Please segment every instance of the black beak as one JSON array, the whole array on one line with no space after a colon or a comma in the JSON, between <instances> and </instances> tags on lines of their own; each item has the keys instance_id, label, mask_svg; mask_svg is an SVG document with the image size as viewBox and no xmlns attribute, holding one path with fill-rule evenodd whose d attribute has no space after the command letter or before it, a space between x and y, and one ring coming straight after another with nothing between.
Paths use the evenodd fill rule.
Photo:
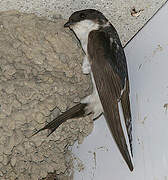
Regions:
<instances>
[{"instance_id":1,"label":"black beak","mask_svg":"<svg viewBox=\"0 0 168 180\"><path fill-rule=\"evenodd\" d=\"M64 26L65 28L70 26L72 23L70 23L69 21L65 23Z\"/></svg>"}]
</instances>

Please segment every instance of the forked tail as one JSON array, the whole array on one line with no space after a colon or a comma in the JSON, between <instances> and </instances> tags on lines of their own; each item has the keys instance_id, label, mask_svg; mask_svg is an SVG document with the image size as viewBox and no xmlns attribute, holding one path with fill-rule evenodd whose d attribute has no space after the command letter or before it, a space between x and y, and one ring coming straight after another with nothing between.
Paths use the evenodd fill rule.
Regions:
<instances>
[{"instance_id":1,"label":"forked tail","mask_svg":"<svg viewBox=\"0 0 168 180\"><path fill-rule=\"evenodd\" d=\"M60 125L69 119L74 118L81 117L85 115L85 108L87 105L88 104L79 103L63 113L47 124L47 125L40 129L31 136L33 136L40 132L41 131L48 129L50 130L50 132L47 136L47 137L53 133Z\"/></svg>"}]
</instances>

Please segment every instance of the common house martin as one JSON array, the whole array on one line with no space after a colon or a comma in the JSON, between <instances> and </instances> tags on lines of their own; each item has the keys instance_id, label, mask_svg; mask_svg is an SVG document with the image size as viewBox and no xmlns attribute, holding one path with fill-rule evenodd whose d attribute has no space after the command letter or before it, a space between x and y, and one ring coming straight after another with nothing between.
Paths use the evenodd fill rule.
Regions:
<instances>
[{"instance_id":1,"label":"common house martin","mask_svg":"<svg viewBox=\"0 0 168 180\"><path fill-rule=\"evenodd\" d=\"M85 116L92 113L93 115L93 119L95 119L103 113L113 137L120 151L130 170L133 171L132 154L132 130L131 115L129 95L129 83L127 65L125 54L122 46L117 32L114 27L102 13L96 10L92 9L84 9L86 10L77 11L73 13L70 17L68 21L64 26L69 28L73 31L80 42L85 55L83 62L82 69L84 74L90 74L92 79L93 86L93 90L92 94L82 99L80 103L74 106L57 117L52 121L42 128L35 133L34 135L43 130L47 129L51 130L48 136L56 130L58 126L67 120L73 118ZM121 107L124 120L122 124L121 118L121 114L119 110L119 106ZM124 126L125 128L125 134L124 131Z\"/></svg>"}]
</instances>

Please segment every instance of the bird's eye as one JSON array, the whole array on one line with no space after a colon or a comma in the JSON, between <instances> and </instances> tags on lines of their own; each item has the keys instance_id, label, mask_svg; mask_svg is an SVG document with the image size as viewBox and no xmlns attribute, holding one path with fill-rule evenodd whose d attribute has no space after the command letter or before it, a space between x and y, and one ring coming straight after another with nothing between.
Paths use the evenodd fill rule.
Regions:
<instances>
[{"instance_id":1,"label":"bird's eye","mask_svg":"<svg viewBox=\"0 0 168 180\"><path fill-rule=\"evenodd\" d=\"M84 13L82 13L78 16L80 16L80 18L84 19L86 16Z\"/></svg>"}]
</instances>

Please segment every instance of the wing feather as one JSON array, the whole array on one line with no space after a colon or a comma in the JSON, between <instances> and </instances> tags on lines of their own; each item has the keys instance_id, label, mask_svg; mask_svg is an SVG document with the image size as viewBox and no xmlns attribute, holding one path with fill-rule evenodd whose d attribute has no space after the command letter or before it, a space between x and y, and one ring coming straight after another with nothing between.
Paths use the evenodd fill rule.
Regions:
<instances>
[{"instance_id":1,"label":"wing feather","mask_svg":"<svg viewBox=\"0 0 168 180\"><path fill-rule=\"evenodd\" d=\"M121 71L121 74L117 73L116 68L116 62L117 60L115 58L115 62L114 67L112 61L111 63L109 62L113 60L107 59L111 57L107 55L108 50L110 50L110 43L106 33L102 31L93 31L89 34L88 47L88 53L92 71L100 99L104 110L104 114L110 129L117 145L123 157L127 163L131 171L133 170L133 166L124 135L120 119L119 111L118 106L118 101L122 98L121 103L123 103L124 111L123 109L124 115L124 117L127 117L129 113L128 112L130 109L127 108L126 104L128 103L129 97L124 94L124 98L121 97L121 90L122 92L123 86L123 81L121 77L122 73L122 68L120 67L119 71ZM124 73L122 74L126 74L127 70L123 69ZM117 57L115 56L117 55L110 56L114 58ZM124 68L127 66L123 66Z\"/></svg>"}]
</instances>

